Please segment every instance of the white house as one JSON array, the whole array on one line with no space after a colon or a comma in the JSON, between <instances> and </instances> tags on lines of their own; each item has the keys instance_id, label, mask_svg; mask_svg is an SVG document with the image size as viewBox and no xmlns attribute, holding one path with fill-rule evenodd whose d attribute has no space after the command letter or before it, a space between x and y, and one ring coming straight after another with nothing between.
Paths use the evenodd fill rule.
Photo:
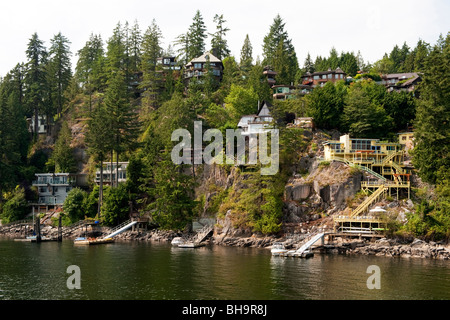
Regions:
<instances>
[{"instance_id":1,"label":"white house","mask_svg":"<svg viewBox=\"0 0 450 320\"><path fill-rule=\"evenodd\" d=\"M273 106L264 100L262 104L259 108L257 114L253 115L246 115L242 116L238 124L238 128L242 129L242 135L246 135L262 133L269 129L273 129L273 117L271 116L270 109Z\"/></svg>"},{"instance_id":2,"label":"white house","mask_svg":"<svg viewBox=\"0 0 450 320\"><path fill-rule=\"evenodd\" d=\"M117 166L116 162L111 163L107 162L108 163L104 163L103 174L103 184L108 185L112 184L111 183L111 174L112 176L112 180L115 181L116 180ZM128 162L118 162L118 182L121 183L126 182L127 176L126 177ZM100 184L100 171L99 167L96 171L95 183L98 185Z\"/></svg>"}]
</instances>

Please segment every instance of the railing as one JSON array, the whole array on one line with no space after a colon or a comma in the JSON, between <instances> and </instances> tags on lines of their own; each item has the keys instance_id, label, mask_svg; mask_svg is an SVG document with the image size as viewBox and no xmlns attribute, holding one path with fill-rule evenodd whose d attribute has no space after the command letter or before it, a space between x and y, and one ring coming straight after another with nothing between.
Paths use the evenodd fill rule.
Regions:
<instances>
[{"instance_id":1,"label":"railing","mask_svg":"<svg viewBox=\"0 0 450 320\"><path fill-rule=\"evenodd\" d=\"M373 202L377 199L388 189L385 185L381 185L378 189L367 198L352 212L350 217L354 217L365 211Z\"/></svg>"}]
</instances>

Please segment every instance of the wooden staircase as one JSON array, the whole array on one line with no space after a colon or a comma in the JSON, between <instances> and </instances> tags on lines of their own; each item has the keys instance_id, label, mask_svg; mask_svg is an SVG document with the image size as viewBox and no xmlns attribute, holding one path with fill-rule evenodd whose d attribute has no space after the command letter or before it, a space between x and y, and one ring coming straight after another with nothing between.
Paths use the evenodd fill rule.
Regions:
<instances>
[{"instance_id":1,"label":"wooden staircase","mask_svg":"<svg viewBox=\"0 0 450 320\"><path fill-rule=\"evenodd\" d=\"M384 185L380 185L377 190L376 190L367 198L354 210L352 212L350 216L350 217L354 217L366 211L371 204L372 204L377 200L384 196L385 192L389 189Z\"/></svg>"}]
</instances>

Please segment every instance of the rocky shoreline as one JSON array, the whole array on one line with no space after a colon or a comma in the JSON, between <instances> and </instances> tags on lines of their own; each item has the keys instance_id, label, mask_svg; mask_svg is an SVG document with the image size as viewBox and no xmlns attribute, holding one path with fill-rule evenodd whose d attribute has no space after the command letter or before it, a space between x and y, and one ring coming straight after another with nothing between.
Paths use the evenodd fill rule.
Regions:
<instances>
[{"instance_id":1,"label":"rocky shoreline","mask_svg":"<svg viewBox=\"0 0 450 320\"><path fill-rule=\"evenodd\" d=\"M313 251L317 253L359 255L369 255L389 257L414 258L421 258L445 260L450 260L450 244L441 242L428 242L418 239L408 242L402 241L395 239L388 239L384 238L374 241L355 239L346 239L341 237L337 237L330 242L326 237L324 246L320 245L313 248ZM280 242L284 243L286 248L296 248L307 235L289 235L284 237L248 235L236 235L230 236L226 234L219 234L215 232L207 241L213 245L244 247L265 248L270 249L274 242ZM145 231L127 231L115 237L117 240L126 241L146 241L169 242L176 237L183 236L178 232L154 229ZM13 228L6 231L1 229L0 236L8 238L24 238L28 235L22 228ZM46 226L41 229L43 235L49 237L57 237L57 227ZM75 233L64 238L75 239L79 234ZM107 234L108 230L103 230L103 234Z\"/></svg>"}]
</instances>

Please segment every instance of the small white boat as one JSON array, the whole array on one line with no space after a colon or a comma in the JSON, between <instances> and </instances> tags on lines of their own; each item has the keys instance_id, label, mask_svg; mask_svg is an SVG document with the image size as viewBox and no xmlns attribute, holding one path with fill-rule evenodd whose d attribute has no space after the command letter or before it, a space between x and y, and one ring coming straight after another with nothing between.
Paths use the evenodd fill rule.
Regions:
<instances>
[{"instance_id":1,"label":"small white boat","mask_svg":"<svg viewBox=\"0 0 450 320\"><path fill-rule=\"evenodd\" d=\"M272 255L276 256L282 254L286 253L289 250L285 249L284 244L279 242L275 242L272 246L271 251Z\"/></svg>"},{"instance_id":2,"label":"small white boat","mask_svg":"<svg viewBox=\"0 0 450 320\"><path fill-rule=\"evenodd\" d=\"M172 246L178 246L183 244L184 243L184 239L183 241L182 237L175 237L171 242Z\"/></svg>"}]
</instances>

